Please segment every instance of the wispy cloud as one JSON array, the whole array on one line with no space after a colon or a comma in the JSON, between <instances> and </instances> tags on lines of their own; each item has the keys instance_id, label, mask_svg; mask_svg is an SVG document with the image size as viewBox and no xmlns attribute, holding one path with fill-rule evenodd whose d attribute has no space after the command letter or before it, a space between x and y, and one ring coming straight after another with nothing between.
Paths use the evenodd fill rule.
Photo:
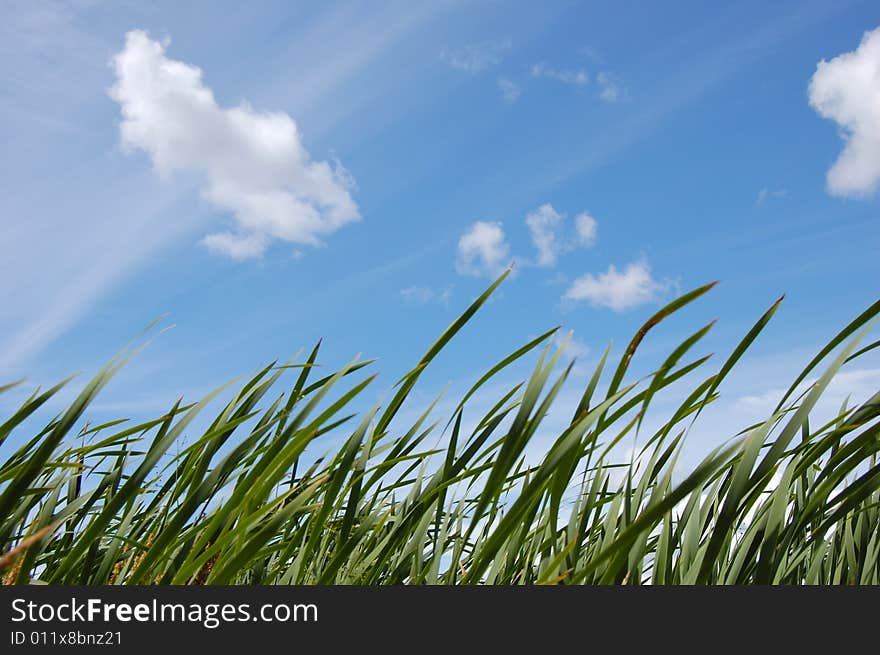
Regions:
<instances>
[{"instance_id":1,"label":"wispy cloud","mask_svg":"<svg viewBox=\"0 0 880 655\"><path fill-rule=\"evenodd\" d=\"M567 85L578 86L585 86L589 81L589 77L588 72L582 69L562 70L551 67L543 63L536 63L531 68L530 72L532 77L537 78L543 78L557 81Z\"/></svg>"},{"instance_id":2,"label":"wispy cloud","mask_svg":"<svg viewBox=\"0 0 880 655\"><path fill-rule=\"evenodd\" d=\"M430 287L420 286L410 286L400 290L401 297L407 302L421 305L433 303L441 304L448 307L452 297L452 287L448 286L442 289L435 289Z\"/></svg>"},{"instance_id":3,"label":"wispy cloud","mask_svg":"<svg viewBox=\"0 0 880 655\"><path fill-rule=\"evenodd\" d=\"M471 44L456 48L443 51L442 58L454 68L473 74L480 73L501 63L505 56L512 49L512 43L510 39L487 41L475 44Z\"/></svg>"},{"instance_id":4,"label":"wispy cloud","mask_svg":"<svg viewBox=\"0 0 880 655\"><path fill-rule=\"evenodd\" d=\"M829 417L847 400L850 407L853 402L863 402L876 392L880 381L880 368L858 368L856 369L844 370L836 374L823 395L822 400ZM764 413L771 413L787 391L787 387L778 387L764 390L760 393L741 396L735 400L735 406L744 410L758 411ZM810 379L804 381L797 389L793 397L797 397L798 393L806 390L816 383L817 379Z\"/></svg>"},{"instance_id":5,"label":"wispy cloud","mask_svg":"<svg viewBox=\"0 0 880 655\"><path fill-rule=\"evenodd\" d=\"M314 19L291 29L290 38L283 37L283 47L273 53L270 61L252 56L251 62L263 64L252 71L254 80L247 87L260 97L269 98L297 118L299 125L307 126L309 141L323 140L337 133L337 128L357 123L361 129L348 143L370 139L362 119L390 94L416 61L398 58L392 63L384 60L390 52L398 52L412 33L456 8L456 1L418 2L390 1L379 3L346 2L338 3L314 3ZM411 104L398 99L383 110L379 123L374 115L370 125L392 123L413 109ZM299 3L283 3L284 13L301 14L306 6ZM436 58L426 54L419 64L427 66L436 63ZM236 25L230 30L236 33L248 33L247 26ZM362 84L365 74L370 77L370 84ZM369 72L381 70L387 75L374 75Z\"/></svg>"},{"instance_id":6,"label":"wispy cloud","mask_svg":"<svg viewBox=\"0 0 880 655\"><path fill-rule=\"evenodd\" d=\"M507 78L503 77L498 79L498 87L505 102L511 104L517 101L521 95L521 88L515 83Z\"/></svg>"},{"instance_id":7,"label":"wispy cloud","mask_svg":"<svg viewBox=\"0 0 880 655\"><path fill-rule=\"evenodd\" d=\"M589 354L590 350L589 346L583 341L574 336L574 330L571 330L566 333L558 330L554 338L554 343L558 349L567 342L565 349L565 354L570 357L576 357L580 358Z\"/></svg>"},{"instance_id":8,"label":"wispy cloud","mask_svg":"<svg viewBox=\"0 0 880 655\"><path fill-rule=\"evenodd\" d=\"M606 308L619 312L657 301L672 285L667 281L658 281L654 279L647 261L643 259L631 263L621 272L614 265L610 265L607 271L598 275L586 274L574 280L563 296L564 300L575 302L585 301L598 308Z\"/></svg>"},{"instance_id":9,"label":"wispy cloud","mask_svg":"<svg viewBox=\"0 0 880 655\"><path fill-rule=\"evenodd\" d=\"M834 196L864 196L876 191L880 182L880 27L865 33L857 49L840 55L830 61L820 60L809 86L809 103L820 115L837 123L845 143L844 149L827 174L827 189Z\"/></svg>"},{"instance_id":10,"label":"wispy cloud","mask_svg":"<svg viewBox=\"0 0 880 655\"><path fill-rule=\"evenodd\" d=\"M555 68L543 63L536 63L530 69L530 76L537 79L541 78L551 80L574 87L583 87L589 84L591 80L590 74L584 68L564 69ZM627 95L625 90L615 75L608 71L602 71L595 75L596 89L596 94L601 101L610 104L618 102L625 99Z\"/></svg>"},{"instance_id":11,"label":"wispy cloud","mask_svg":"<svg viewBox=\"0 0 880 655\"><path fill-rule=\"evenodd\" d=\"M544 204L526 216L526 223L531 233L533 243L538 251L537 266L551 266L555 264L563 246L560 239L559 232L564 218L549 204Z\"/></svg>"},{"instance_id":12,"label":"wispy cloud","mask_svg":"<svg viewBox=\"0 0 880 655\"><path fill-rule=\"evenodd\" d=\"M207 248L239 260L261 256L272 238L312 246L321 244L321 238L360 218L358 209L350 194L352 180L341 165L312 160L303 145L295 121L286 113L261 113L244 103L236 107L220 108L210 88L204 84L200 68L166 57L165 46L138 29L127 33L125 48L113 59L116 81L109 94L119 103L123 117L119 132L124 146L149 152L156 170L165 177L177 171L192 171L204 176L203 196L214 205L231 212L235 223L234 230L209 235L202 241Z\"/></svg>"},{"instance_id":13,"label":"wispy cloud","mask_svg":"<svg viewBox=\"0 0 880 655\"><path fill-rule=\"evenodd\" d=\"M479 221L470 226L458 242L456 265L456 270L463 275L494 277L501 274L510 262L509 253L510 249L501 223Z\"/></svg>"},{"instance_id":14,"label":"wispy cloud","mask_svg":"<svg viewBox=\"0 0 880 655\"><path fill-rule=\"evenodd\" d=\"M575 217L575 226L577 238L577 245L584 247L588 247L594 245L597 238L598 226L598 222L592 215L587 212L582 212Z\"/></svg>"},{"instance_id":15,"label":"wispy cloud","mask_svg":"<svg viewBox=\"0 0 880 655\"><path fill-rule=\"evenodd\" d=\"M609 103L615 103L623 99L624 94L623 90L614 76L606 70L598 74L596 79L599 90L599 98L604 102Z\"/></svg>"},{"instance_id":16,"label":"wispy cloud","mask_svg":"<svg viewBox=\"0 0 880 655\"><path fill-rule=\"evenodd\" d=\"M0 370L13 370L38 353L82 318L95 303L135 269L149 262L152 254L168 240L179 238L201 220L202 216L186 214L190 209L173 190L160 192L151 197L148 186L140 187L133 182L115 179L116 188L105 197L91 199L89 209L104 217L116 218L124 211L126 225L120 226L109 220L71 224L70 228L52 225L56 239L47 240L40 226L16 244L21 252L8 255L8 262L18 270L6 285L0 284L0 296L10 312L0 319L0 329L5 335L0 351ZM22 298L20 272L29 266L28 257L35 257L41 247L45 266L29 274L28 287L34 299ZM164 230L155 229L167 215L181 215L187 217ZM78 192L67 197L69 207L81 208L89 201L80 197ZM53 200L48 203L63 212L63 204ZM100 171L112 180L112 170ZM39 244L28 243L38 238Z\"/></svg>"},{"instance_id":17,"label":"wispy cloud","mask_svg":"<svg viewBox=\"0 0 880 655\"><path fill-rule=\"evenodd\" d=\"M758 193L755 202L756 206L763 206L768 199L782 199L786 197L788 192L786 188L772 189L764 186Z\"/></svg>"},{"instance_id":18,"label":"wispy cloud","mask_svg":"<svg viewBox=\"0 0 880 655\"><path fill-rule=\"evenodd\" d=\"M567 133L558 144L557 156L527 183L515 189L508 198L509 203L520 202L563 184L575 176L582 176L603 166L636 143L656 131L670 116L703 97L735 73L776 52L779 45L828 19L846 6L842 3L811 2L798 4L780 12L750 32L730 34L717 42L710 48L689 57L687 61L639 90L639 103L628 103L628 109L601 131L589 131L584 138L578 139Z\"/></svg>"}]
</instances>

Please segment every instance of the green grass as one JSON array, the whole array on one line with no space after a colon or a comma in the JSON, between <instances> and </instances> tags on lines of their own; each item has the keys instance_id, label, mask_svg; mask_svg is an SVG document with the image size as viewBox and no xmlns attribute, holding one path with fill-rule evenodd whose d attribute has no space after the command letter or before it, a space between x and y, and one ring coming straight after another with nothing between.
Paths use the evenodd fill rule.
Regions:
<instances>
[{"instance_id":1,"label":"green grass","mask_svg":"<svg viewBox=\"0 0 880 655\"><path fill-rule=\"evenodd\" d=\"M503 276L454 321L389 395L391 400L360 415L350 410L371 383L370 362L354 361L331 375L319 377L317 345L305 361L268 366L247 381L209 422L199 415L221 390L193 405L174 404L164 415L134 426L123 420L92 426L86 420L90 404L130 354L113 360L92 379L68 408L35 432L36 412L68 382L33 394L0 425L0 449L23 443L0 464L0 572L8 584L880 584L880 391L862 405L842 408L829 423L809 420L819 399L838 370L880 344L867 338L880 301L852 321L808 364L772 415L734 435L697 465L681 474L676 466L688 429L718 397L720 385L777 310L778 302L765 313L718 369L705 374L710 358L691 355L711 324L686 337L651 376L630 381L627 370L646 332L705 293L712 284L690 291L657 313L639 330L616 365L602 357L565 429L551 436L539 464L527 464L526 448L538 434L545 444L548 429L541 424L573 369L549 332L531 341L490 369L440 422L432 404L409 426L399 411L424 370L489 297ZM469 412L476 392L497 388L498 375L525 359L535 363L529 379L507 390L479 421ZM692 390L654 432L641 424L656 394L675 382L678 388L690 379ZM639 430L640 453L630 461L614 461L614 453ZM331 437L339 450L315 458ZM198 424L206 426L194 440L188 431Z\"/></svg>"}]
</instances>

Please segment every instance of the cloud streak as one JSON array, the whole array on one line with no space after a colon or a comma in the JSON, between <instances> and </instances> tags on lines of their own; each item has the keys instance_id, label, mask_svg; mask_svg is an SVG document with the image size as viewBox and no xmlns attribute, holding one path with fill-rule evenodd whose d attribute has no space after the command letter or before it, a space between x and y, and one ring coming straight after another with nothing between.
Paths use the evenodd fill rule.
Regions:
<instances>
[{"instance_id":1,"label":"cloud streak","mask_svg":"<svg viewBox=\"0 0 880 655\"><path fill-rule=\"evenodd\" d=\"M782 188L778 189L771 189L767 187L763 187L758 193L755 202L756 206L763 206L768 199L784 199L787 195L787 189Z\"/></svg>"}]
</instances>

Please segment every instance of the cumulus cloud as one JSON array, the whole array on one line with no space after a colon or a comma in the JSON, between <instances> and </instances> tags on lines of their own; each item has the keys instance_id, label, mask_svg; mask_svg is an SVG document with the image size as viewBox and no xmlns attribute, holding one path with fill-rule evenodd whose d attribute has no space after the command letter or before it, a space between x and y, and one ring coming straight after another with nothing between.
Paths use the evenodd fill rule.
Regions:
<instances>
[{"instance_id":1,"label":"cumulus cloud","mask_svg":"<svg viewBox=\"0 0 880 655\"><path fill-rule=\"evenodd\" d=\"M166 57L166 45L150 38L146 32L138 30L127 33L125 47L112 60L117 81L108 93L120 106L123 119L119 128L123 147L146 150L159 174L167 176L176 171L195 172L203 177L202 196L212 204L231 213L234 229L206 236L201 243L210 250L241 260L261 256L272 239L312 246L320 245L323 237L360 218L359 211L351 196L353 181L341 164L312 160L302 144L296 122L284 112L259 112L245 103L229 108L219 107L211 89L204 84L200 68Z\"/></svg>"},{"instance_id":2,"label":"cumulus cloud","mask_svg":"<svg viewBox=\"0 0 880 655\"><path fill-rule=\"evenodd\" d=\"M416 286L411 286L400 290L401 296L405 301L416 304L426 304L434 302L448 306L452 296L452 287L447 287L441 290L436 290L430 287Z\"/></svg>"},{"instance_id":3,"label":"cumulus cloud","mask_svg":"<svg viewBox=\"0 0 880 655\"><path fill-rule=\"evenodd\" d=\"M471 226L460 239L458 243L456 266L458 272L465 275L494 277L500 275L509 264L509 246L501 223L478 221Z\"/></svg>"},{"instance_id":4,"label":"cumulus cloud","mask_svg":"<svg viewBox=\"0 0 880 655\"><path fill-rule=\"evenodd\" d=\"M597 230L597 221L588 212L581 212L571 222L565 215L560 213L549 203L545 203L526 215L525 222L538 255L533 259L516 257L517 261L525 265L549 268L556 265L560 256L575 249L595 245ZM456 268L460 274L494 277L498 275L511 263L510 248L502 224L497 222L479 222L472 224L458 242Z\"/></svg>"},{"instance_id":5,"label":"cumulus cloud","mask_svg":"<svg viewBox=\"0 0 880 655\"><path fill-rule=\"evenodd\" d=\"M586 85L589 81L589 77L586 71L581 69L575 70L559 70L542 63L532 65L531 72L532 77L551 79L566 84L576 86L581 86Z\"/></svg>"},{"instance_id":6,"label":"cumulus cloud","mask_svg":"<svg viewBox=\"0 0 880 655\"><path fill-rule=\"evenodd\" d=\"M521 94L521 89L517 84L506 78L501 77L498 81L498 86L504 100L509 104L516 102Z\"/></svg>"},{"instance_id":7,"label":"cumulus cloud","mask_svg":"<svg viewBox=\"0 0 880 655\"><path fill-rule=\"evenodd\" d=\"M834 196L863 196L875 192L880 182L880 27L865 33L857 50L839 55L830 61L820 61L809 85L809 103L821 116L837 123L845 143L843 150L827 174L827 189Z\"/></svg>"},{"instance_id":8,"label":"cumulus cloud","mask_svg":"<svg viewBox=\"0 0 880 655\"><path fill-rule=\"evenodd\" d=\"M652 276L649 265L644 259L629 264L623 271L618 271L614 265L610 265L607 271L598 275L586 274L574 280L564 295L564 299L570 301L587 301L595 307L603 307L619 312L656 301L671 285L667 282L658 282Z\"/></svg>"},{"instance_id":9,"label":"cumulus cloud","mask_svg":"<svg viewBox=\"0 0 880 655\"><path fill-rule=\"evenodd\" d=\"M586 212L576 215L574 222L574 232L567 226L565 217L556 211L551 204L547 203L528 214L525 221L530 231L532 240L538 252L536 265L544 267L555 266L560 255L577 247L585 247L593 245L596 237L597 223L595 219Z\"/></svg>"},{"instance_id":10,"label":"cumulus cloud","mask_svg":"<svg viewBox=\"0 0 880 655\"><path fill-rule=\"evenodd\" d=\"M475 74L486 70L500 63L513 45L509 39L496 41L486 41L481 43L468 45L451 50L444 50L442 57L453 67L471 74Z\"/></svg>"}]
</instances>

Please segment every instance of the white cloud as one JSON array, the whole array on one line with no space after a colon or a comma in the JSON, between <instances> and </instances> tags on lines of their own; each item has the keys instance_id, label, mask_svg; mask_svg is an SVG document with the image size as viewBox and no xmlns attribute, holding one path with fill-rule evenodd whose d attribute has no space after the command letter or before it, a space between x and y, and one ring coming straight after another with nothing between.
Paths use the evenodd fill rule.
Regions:
<instances>
[{"instance_id":1,"label":"white cloud","mask_svg":"<svg viewBox=\"0 0 880 655\"><path fill-rule=\"evenodd\" d=\"M856 196L869 194L875 191L880 183L880 27L865 33L859 46L855 51L842 54L829 61L821 60L809 84L809 103L822 117L834 120L839 126L846 145L827 175L827 186L830 193L837 196Z\"/></svg>"},{"instance_id":2,"label":"white cloud","mask_svg":"<svg viewBox=\"0 0 880 655\"><path fill-rule=\"evenodd\" d=\"M217 254L223 254L237 261L242 261L262 256L268 244L268 238L262 234L238 234L230 232L209 234L200 241L208 250ZM302 252L296 251L299 255L294 254L294 259L302 256Z\"/></svg>"},{"instance_id":3,"label":"white cloud","mask_svg":"<svg viewBox=\"0 0 880 655\"><path fill-rule=\"evenodd\" d=\"M564 352L567 356L580 358L586 355L590 352L589 346L584 342L574 336L574 331L572 330L565 334L560 331L557 332L554 338L554 343L558 349L565 343L566 337L568 341Z\"/></svg>"},{"instance_id":4,"label":"white cloud","mask_svg":"<svg viewBox=\"0 0 880 655\"><path fill-rule=\"evenodd\" d=\"M755 203L758 206L762 206L768 199L772 198L781 199L787 197L787 189L784 188L772 190L767 187L763 187L758 193Z\"/></svg>"},{"instance_id":5,"label":"white cloud","mask_svg":"<svg viewBox=\"0 0 880 655\"><path fill-rule=\"evenodd\" d=\"M621 273L614 265L610 265L607 271L597 276L586 274L574 280L564 295L564 299L571 301L587 301L596 307L604 307L619 312L655 301L671 286L668 282L658 282L652 277L649 265L643 259L629 264Z\"/></svg>"},{"instance_id":6,"label":"white cloud","mask_svg":"<svg viewBox=\"0 0 880 655\"><path fill-rule=\"evenodd\" d=\"M621 99L623 94L619 85L609 72L600 72L597 77L597 83L599 86L599 96L601 100L607 103L614 103Z\"/></svg>"},{"instance_id":7,"label":"white cloud","mask_svg":"<svg viewBox=\"0 0 880 655\"><path fill-rule=\"evenodd\" d=\"M191 175L162 184L150 166L139 164L138 159L121 160L118 152L106 152L103 120L108 104L108 58L123 47L119 32L98 29L85 2L3 2L1 78L5 81L2 110L6 117L2 141L6 157L0 158L4 181L18 190L0 199L0 244L15 244L0 256L0 366L11 377L35 373L36 365L51 364L47 376L64 375L85 365L71 350L62 348L58 357L43 359L47 347L68 335L71 328L90 317L137 272L161 264L170 244L196 242L202 235L232 228L218 223L218 210L192 192ZM271 55L276 62L310 61L308 66L264 65L245 70L248 88L273 104L259 108L282 109L292 114L311 140L324 142L343 121L383 105L383 121L413 109L398 98L382 103L387 94L382 81L399 81L399 75L373 75L374 70L412 71L413 62L386 58L418 30L450 9L449 3L396 3L342 11L323 2L292 39ZM212 16L211 34L222 42L261 27L256 23L245 27L230 11ZM131 3L120 3L120 21L134 26L143 17ZM21 294L21 270L28 270L28 294ZM230 86L223 91L234 98L242 90ZM283 258L294 248L283 244L279 250ZM38 164L45 175L28 175ZM365 76L378 80L372 85L361 84ZM207 79L219 86L211 69ZM46 193L47 180L51 181L52 193ZM39 271L31 265L39 257Z\"/></svg>"},{"instance_id":8,"label":"white cloud","mask_svg":"<svg viewBox=\"0 0 880 655\"><path fill-rule=\"evenodd\" d=\"M587 247L593 245L596 237L597 221L585 211L575 217L574 233L572 235L566 225L565 217L557 212L550 203L546 203L527 215L525 221L530 231L533 243L538 251L538 257L535 263L539 266L548 267L555 265L560 255L577 247Z\"/></svg>"},{"instance_id":9,"label":"white cloud","mask_svg":"<svg viewBox=\"0 0 880 655\"><path fill-rule=\"evenodd\" d=\"M472 74L481 72L499 64L513 45L509 39L497 41L486 41L481 43L468 45L455 49L443 52L442 57L453 67Z\"/></svg>"},{"instance_id":10,"label":"white cloud","mask_svg":"<svg viewBox=\"0 0 880 655\"><path fill-rule=\"evenodd\" d=\"M208 248L240 260L260 256L272 239L313 246L321 245L321 238L360 218L359 211L350 194L352 179L341 165L312 160L302 144L297 126L289 114L258 112L245 103L231 108L219 107L210 88L204 85L200 68L165 57L165 46L138 29L127 34L125 48L112 59L117 81L109 93L120 105L123 117L119 130L124 147L145 149L159 173L166 176L176 171L189 171L204 175L203 196L215 206L232 212L236 229L207 236L202 243Z\"/></svg>"},{"instance_id":11,"label":"white cloud","mask_svg":"<svg viewBox=\"0 0 880 655\"><path fill-rule=\"evenodd\" d=\"M521 94L521 89L517 84L506 78L501 77L498 81L498 86L501 92L504 101L511 104L517 101Z\"/></svg>"},{"instance_id":12,"label":"white cloud","mask_svg":"<svg viewBox=\"0 0 880 655\"><path fill-rule=\"evenodd\" d=\"M582 69L574 70L561 70L550 67L543 63L537 63L532 66L531 71L532 77L550 79L574 86L582 86L588 83L589 77L586 71Z\"/></svg>"},{"instance_id":13,"label":"white cloud","mask_svg":"<svg viewBox=\"0 0 880 655\"><path fill-rule=\"evenodd\" d=\"M501 223L478 221L472 225L459 240L456 264L456 268L459 273L469 275L494 277L500 275L509 263L509 247Z\"/></svg>"},{"instance_id":14,"label":"white cloud","mask_svg":"<svg viewBox=\"0 0 880 655\"><path fill-rule=\"evenodd\" d=\"M417 304L426 304L434 302L448 306L452 296L452 287L447 287L439 291L429 287L411 286L400 290L400 295L405 301Z\"/></svg>"},{"instance_id":15,"label":"white cloud","mask_svg":"<svg viewBox=\"0 0 880 655\"><path fill-rule=\"evenodd\" d=\"M529 228L533 242L538 251L537 266L554 266L563 246L558 235L564 218L549 204L544 204L526 216L526 223Z\"/></svg>"},{"instance_id":16,"label":"white cloud","mask_svg":"<svg viewBox=\"0 0 880 655\"><path fill-rule=\"evenodd\" d=\"M849 400L849 406L863 402L876 393L880 382L880 368L857 368L838 372L830 382L821 399L823 417L830 420L837 412L845 400ZM779 387L765 390L761 393L742 396L736 399L735 406L739 409L770 414L787 391L787 388ZM814 378L804 381L790 399L797 398L799 394L808 389L817 382L818 378Z\"/></svg>"},{"instance_id":17,"label":"white cloud","mask_svg":"<svg viewBox=\"0 0 880 655\"><path fill-rule=\"evenodd\" d=\"M582 212L575 217L575 226L579 244L583 246L591 246L595 243L597 235L598 224L595 218L587 212Z\"/></svg>"}]
</instances>

